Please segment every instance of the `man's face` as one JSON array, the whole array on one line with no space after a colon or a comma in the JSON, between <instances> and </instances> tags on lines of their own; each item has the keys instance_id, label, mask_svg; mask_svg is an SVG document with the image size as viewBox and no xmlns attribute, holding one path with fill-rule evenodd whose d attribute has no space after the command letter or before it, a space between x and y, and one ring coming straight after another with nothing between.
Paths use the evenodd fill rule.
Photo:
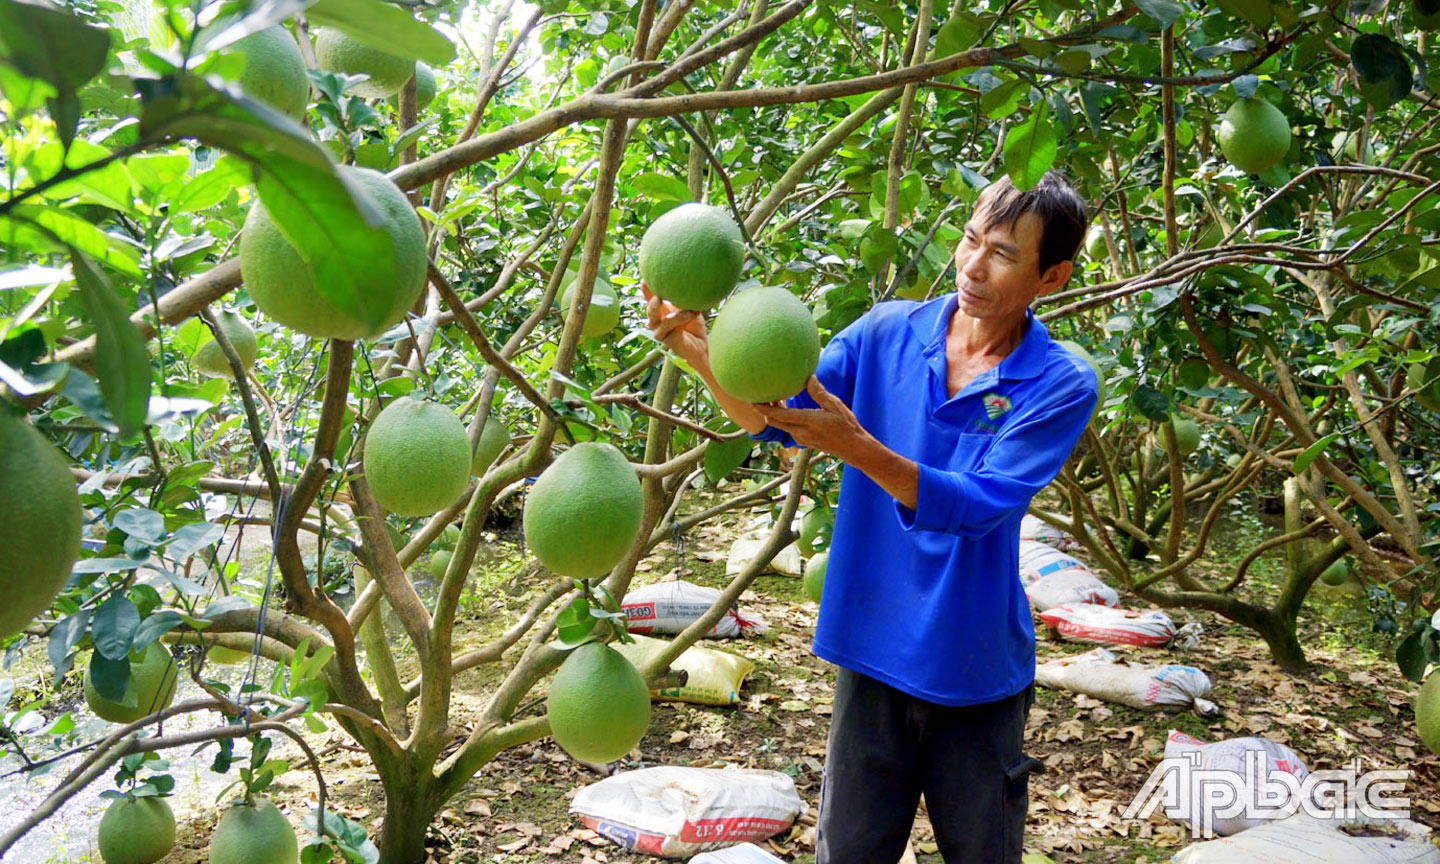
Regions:
<instances>
[{"instance_id":1,"label":"man's face","mask_svg":"<svg viewBox=\"0 0 1440 864\"><path fill-rule=\"evenodd\" d=\"M1026 213L1012 226L1001 223L987 230L987 205L983 198L964 228L964 236L955 249L956 283L959 309L971 317L983 319L1001 319L1022 315L1035 297L1050 293L1065 282L1071 271L1070 261L1055 265L1042 275L1038 266L1043 223L1035 213Z\"/></svg>"}]
</instances>

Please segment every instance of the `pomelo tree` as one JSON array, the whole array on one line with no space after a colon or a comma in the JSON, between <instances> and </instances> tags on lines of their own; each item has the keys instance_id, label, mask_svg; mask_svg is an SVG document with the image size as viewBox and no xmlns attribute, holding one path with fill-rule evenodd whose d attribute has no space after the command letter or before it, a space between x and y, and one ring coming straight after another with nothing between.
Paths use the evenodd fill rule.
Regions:
<instances>
[{"instance_id":1,"label":"pomelo tree","mask_svg":"<svg viewBox=\"0 0 1440 864\"><path fill-rule=\"evenodd\" d=\"M1123 588L1162 605L1205 607L1256 629L1287 667L1304 663L1293 625L1313 581L1344 554L1403 597L1400 663L1416 679L1440 646L1424 615L1435 608L1433 475L1425 457L1440 403L1434 341L1437 157L1429 143L1439 118L1414 58L1437 59L1412 8L1179 2L991 4L545 0L540 3L220 2L0 3L0 84L6 185L0 204L0 368L4 406L64 456L78 482L88 543L61 594L10 643L40 640L61 672L84 656L97 692L124 693L130 653L164 639L210 696L165 711L215 710L261 731L302 737L284 721L339 724L371 758L387 795L376 853L384 864L422 862L431 820L496 753L550 735L543 685L575 646L609 631L639 561L664 541L736 508L770 507L778 525L765 549L711 610L641 671L652 682L721 616L786 541L810 468L732 430L695 380L647 338L639 286L644 229L683 204L706 204L731 216L746 246L740 286L789 290L831 334L880 301L944 294L953 276L948 257L979 189L1003 172L1023 186L1060 167L1080 184L1101 226L1083 273L1039 310L1054 332L1085 347L1105 372L1110 397L1057 487L1069 508L1065 523ZM463 644L455 627L491 517L559 454L590 440L617 445L641 480L641 526L617 565L593 579L549 578L491 642ZM388 518L367 478L366 435L383 410L415 396L455 413L473 449L496 416L510 429L459 496L432 515ZM1196 573L1220 515L1237 496L1282 500L1291 520L1259 545L1294 550L1278 598L1245 596L1247 564L1219 579ZM279 26L293 37L308 68L309 106L300 122L236 86L247 65L229 45ZM1234 102L1259 98L1288 118L1292 138L1259 177L1225 159L1219 131ZM395 288L407 278L383 203L340 164L384 171L422 218L424 287L396 325ZM200 737L107 737L35 814L0 836L0 853L111 762L136 752L247 735L245 724L220 724ZM249 585L222 541L227 524L267 523L274 565ZM259 284L267 267L307 284L328 311L277 321ZM251 687L235 694L215 687L193 645L252 652ZM436 98L421 115L413 78L388 104L397 66L422 61L435 68ZM456 710L457 675L481 666L496 670L479 710ZM613 286L622 314L615 330L585 332L597 284ZM747 460L762 473L728 494L696 504L695 487L724 478ZM1370 165L1336 164L1335 132L1358 135ZM258 334L255 365L231 336L226 314L236 311ZM1175 440L1173 412L1196 420L1202 439L1193 454ZM202 380L198 352L219 350L232 375ZM417 589L436 543L450 553L429 593ZM277 240L257 245L248 230L262 207ZM358 856L352 827L338 821L333 843ZM343 321L354 341L305 335ZM810 487L834 488L833 464Z\"/></svg>"}]
</instances>

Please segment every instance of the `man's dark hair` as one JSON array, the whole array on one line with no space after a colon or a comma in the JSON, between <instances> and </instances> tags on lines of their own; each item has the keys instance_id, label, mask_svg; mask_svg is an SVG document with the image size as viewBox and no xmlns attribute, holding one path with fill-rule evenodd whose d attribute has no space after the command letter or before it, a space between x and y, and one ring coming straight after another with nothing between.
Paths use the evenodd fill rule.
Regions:
<instances>
[{"instance_id":1,"label":"man's dark hair","mask_svg":"<svg viewBox=\"0 0 1440 864\"><path fill-rule=\"evenodd\" d=\"M1003 176L983 191L987 211L986 231L1003 224L1013 228L1024 214L1035 212L1041 223L1041 239L1038 266L1042 274L1054 265L1076 258L1088 225L1087 208L1082 198L1064 176L1054 170L1046 172L1035 187L1027 191L1018 190L1007 176Z\"/></svg>"}]
</instances>

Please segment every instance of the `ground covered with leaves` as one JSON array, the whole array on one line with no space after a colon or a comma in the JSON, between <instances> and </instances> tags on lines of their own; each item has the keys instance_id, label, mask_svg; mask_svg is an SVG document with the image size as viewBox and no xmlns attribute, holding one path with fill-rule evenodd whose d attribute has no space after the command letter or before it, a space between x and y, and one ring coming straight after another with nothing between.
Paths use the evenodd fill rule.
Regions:
<instances>
[{"instance_id":1,"label":"ground covered with leaves","mask_svg":"<svg viewBox=\"0 0 1440 864\"><path fill-rule=\"evenodd\" d=\"M1261 639L1206 613L1176 612L1177 623L1196 620L1206 627L1199 649L1183 653L1164 649L1115 648L1123 660L1194 665L1209 674L1222 715L1203 719L1192 713L1149 713L1066 692L1040 689L1027 729L1028 751L1046 764L1031 780L1026 850L1048 854L1059 862L1160 862L1191 841L1183 827L1158 811L1146 820L1126 820L1121 815L1160 758L1169 729L1176 729L1206 741L1256 734L1285 744L1299 752L1311 769L1342 768L1357 759L1362 769L1410 768L1413 819L1440 828L1440 761L1418 742L1411 702L1416 688L1398 676L1387 639L1368 632L1370 617L1360 598L1318 589L1301 627L1313 670L1287 675L1271 662ZM655 765L736 766L777 770L791 775L809 810L792 829L765 844L786 861L813 862L814 823L833 691L834 668L809 652L817 608L804 597L798 578L762 575L742 600L743 608L768 622L768 633L706 644L746 656L757 664L733 708L657 702L650 732L619 770ZM599 862L615 864L657 860L620 851L568 813L569 799L602 775L572 760L548 739L503 753L480 773L433 825L429 859L436 864ZM365 757L338 734L321 746L334 807L375 829L383 812L382 790ZM668 543L642 565L639 581L678 579L719 587L725 583L724 558L735 529L723 525L704 528L681 549ZM541 575L480 564L462 625L478 637L526 603L530 591L545 583ZM291 771L272 793L298 815L313 806L316 790L307 772ZM202 861L211 826L203 819L186 827L171 863ZM910 841L918 862L939 862L932 833L922 809ZM478 670L457 696L456 719L462 723L467 703L483 698L489 676ZM1041 661L1091 648L1050 638L1042 632L1038 652Z\"/></svg>"}]
</instances>

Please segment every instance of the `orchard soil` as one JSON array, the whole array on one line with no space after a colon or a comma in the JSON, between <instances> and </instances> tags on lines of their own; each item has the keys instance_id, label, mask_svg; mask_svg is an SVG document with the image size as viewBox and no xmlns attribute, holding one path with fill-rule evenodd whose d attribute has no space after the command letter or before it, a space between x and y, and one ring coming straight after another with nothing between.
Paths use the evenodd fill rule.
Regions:
<instances>
[{"instance_id":1,"label":"orchard soil","mask_svg":"<svg viewBox=\"0 0 1440 864\"><path fill-rule=\"evenodd\" d=\"M1144 821L1120 816L1162 754L1166 733L1174 728L1206 741L1257 734L1290 745L1315 769L1342 767L1357 757L1364 769L1411 768L1412 818L1440 829L1440 760L1419 744L1411 701L1416 688L1398 676L1389 639L1367 634L1372 620L1361 598L1316 588L1300 627L1313 669L1304 675L1287 675L1269 661L1263 641L1209 614L1175 610L1176 623L1197 620L1206 627L1201 647L1187 654L1158 649L1115 649L1126 660L1195 665L1210 674L1223 715L1205 720L1191 713L1152 714L1063 692L1040 689L1027 728L1027 750L1045 763L1046 771L1032 775L1025 850L1050 854L1056 862L1160 862L1191 841L1182 828L1159 813ZM657 765L742 766L790 773L810 811L790 830L765 844L779 858L802 864L813 862L814 822L829 723L835 669L809 652L817 606L805 599L799 578L771 574L760 577L742 599L743 608L768 622L768 633L706 645L746 655L757 664L736 706L727 708L656 702L651 729L631 757L611 770ZM580 862L628 864L661 860L618 850L568 814L569 798L602 775L572 760L547 738L502 754L477 775L431 828L429 864ZM476 561L457 632L457 649L484 641L506 624L549 579L520 552L518 522L487 535L489 553ZM723 587L725 554L746 516L693 531L682 549L667 541L640 565L635 584L672 579ZM383 808L381 788L365 757L338 730L311 741L323 760L330 805L374 830ZM295 822L315 804L315 783L309 770L291 770L270 791ZM203 863L214 815L184 824L168 864ZM460 679L453 714L463 738L465 717L481 704L496 672L479 669ZM941 862L922 807L910 839L916 862ZM1091 647L1056 641L1040 631L1040 661ZM286 750L297 767L303 758Z\"/></svg>"}]
</instances>

